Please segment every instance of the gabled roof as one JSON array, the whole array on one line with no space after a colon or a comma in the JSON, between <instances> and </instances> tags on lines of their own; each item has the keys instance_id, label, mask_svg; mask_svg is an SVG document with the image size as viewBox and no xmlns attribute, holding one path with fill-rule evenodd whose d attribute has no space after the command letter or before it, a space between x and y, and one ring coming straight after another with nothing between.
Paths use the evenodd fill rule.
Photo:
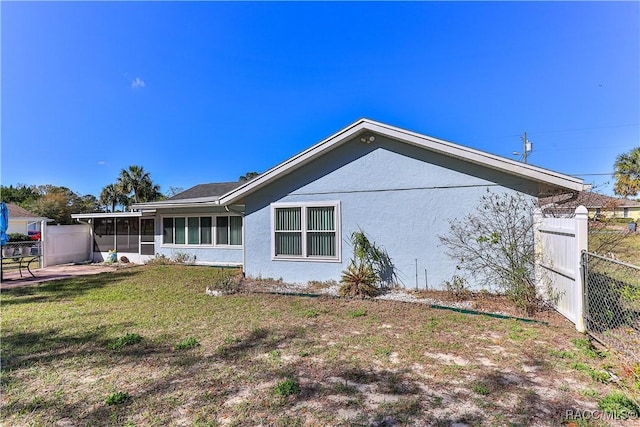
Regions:
<instances>
[{"instance_id":1,"label":"gabled roof","mask_svg":"<svg viewBox=\"0 0 640 427\"><path fill-rule=\"evenodd\" d=\"M10 203L6 203L8 210L9 216L9 220L35 221L48 220L48 218L39 216L25 209L18 205Z\"/></svg>"},{"instance_id":2,"label":"gabled roof","mask_svg":"<svg viewBox=\"0 0 640 427\"><path fill-rule=\"evenodd\" d=\"M570 191L581 191L585 189L582 179L516 161L467 147L363 118L274 167L257 177L230 191L218 199L218 204L227 205L240 202L244 197L262 188L280 178L302 167L333 149L357 137L369 138L370 136L381 135L418 147L516 176L524 178L554 188Z\"/></svg>"},{"instance_id":3,"label":"gabled roof","mask_svg":"<svg viewBox=\"0 0 640 427\"><path fill-rule=\"evenodd\" d=\"M186 190L167 199L169 201L203 198L218 198L242 184L241 182L223 182L221 183L214 183L200 184Z\"/></svg>"},{"instance_id":4,"label":"gabled roof","mask_svg":"<svg viewBox=\"0 0 640 427\"><path fill-rule=\"evenodd\" d=\"M640 202L623 198L613 197L592 192L584 191L577 194L576 197L567 197L566 195L542 198L540 201L541 205L554 205L558 207L576 208L576 207L581 205L591 209L602 208L617 208L640 207Z\"/></svg>"},{"instance_id":5,"label":"gabled roof","mask_svg":"<svg viewBox=\"0 0 640 427\"><path fill-rule=\"evenodd\" d=\"M165 207L182 207L186 205L192 206L194 204L216 204L220 197L243 184L243 182L227 182L199 184L173 196L165 200L154 202L139 203L132 205L133 208L140 209L153 209Z\"/></svg>"}]
</instances>

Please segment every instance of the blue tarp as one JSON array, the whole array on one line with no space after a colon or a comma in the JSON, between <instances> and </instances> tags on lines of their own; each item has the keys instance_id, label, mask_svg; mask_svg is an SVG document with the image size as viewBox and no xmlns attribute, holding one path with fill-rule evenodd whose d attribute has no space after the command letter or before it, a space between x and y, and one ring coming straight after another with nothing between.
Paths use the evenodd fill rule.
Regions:
<instances>
[{"instance_id":1,"label":"blue tarp","mask_svg":"<svg viewBox=\"0 0 640 427\"><path fill-rule=\"evenodd\" d=\"M0 245L5 246L8 240L6 232L8 227L9 220L9 216L8 209L5 202L1 202L0 205Z\"/></svg>"}]
</instances>

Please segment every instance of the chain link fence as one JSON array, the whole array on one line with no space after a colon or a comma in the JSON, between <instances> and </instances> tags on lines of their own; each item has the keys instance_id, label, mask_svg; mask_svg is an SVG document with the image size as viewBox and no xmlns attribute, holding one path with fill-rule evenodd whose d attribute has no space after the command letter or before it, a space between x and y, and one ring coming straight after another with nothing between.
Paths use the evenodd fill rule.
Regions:
<instances>
[{"instance_id":1,"label":"chain link fence","mask_svg":"<svg viewBox=\"0 0 640 427\"><path fill-rule=\"evenodd\" d=\"M584 316L586 328L589 334L598 341L617 352L631 363L640 363L640 267L607 258L583 251L582 258L582 263L585 287Z\"/></svg>"}]
</instances>

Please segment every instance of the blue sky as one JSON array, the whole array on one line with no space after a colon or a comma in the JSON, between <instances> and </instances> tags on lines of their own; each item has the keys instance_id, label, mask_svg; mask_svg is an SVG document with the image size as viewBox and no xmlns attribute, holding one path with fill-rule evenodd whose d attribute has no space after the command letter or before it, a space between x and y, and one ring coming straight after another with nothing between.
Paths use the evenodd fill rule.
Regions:
<instances>
[{"instance_id":1,"label":"blue sky","mask_svg":"<svg viewBox=\"0 0 640 427\"><path fill-rule=\"evenodd\" d=\"M339 3L159 2L17 3L1 2L1 102L2 184L51 184L65 186L81 194L99 194L101 188L114 181L121 169L133 164L143 165L164 193L170 186L187 188L202 182L233 181L249 170L262 172L360 118L365 117L515 159L511 152L523 150L520 137L525 130L534 145L529 163L569 174L611 173L616 155L640 145L640 2L577 2L503 2ZM608 176L584 176L609 194Z\"/></svg>"}]
</instances>

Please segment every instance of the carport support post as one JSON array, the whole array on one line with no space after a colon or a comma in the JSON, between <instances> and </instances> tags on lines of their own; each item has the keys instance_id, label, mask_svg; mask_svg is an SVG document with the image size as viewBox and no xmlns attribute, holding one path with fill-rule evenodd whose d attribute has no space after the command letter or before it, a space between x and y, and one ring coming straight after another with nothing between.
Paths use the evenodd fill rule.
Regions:
<instances>
[{"instance_id":1,"label":"carport support post","mask_svg":"<svg viewBox=\"0 0 640 427\"><path fill-rule=\"evenodd\" d=\"M584 317L585 289L584 276L581 271L582 267L582 252L588 250L588 212L587 208L581 205L576 208L575 213L575 233L576 243L575 252L573 255L577 273L576 278L576 283L579 288L579 294L581 297L577 298L576 305L577 303L576 329L582 333L586 332Z\"/></svg>"}]
</instances>

